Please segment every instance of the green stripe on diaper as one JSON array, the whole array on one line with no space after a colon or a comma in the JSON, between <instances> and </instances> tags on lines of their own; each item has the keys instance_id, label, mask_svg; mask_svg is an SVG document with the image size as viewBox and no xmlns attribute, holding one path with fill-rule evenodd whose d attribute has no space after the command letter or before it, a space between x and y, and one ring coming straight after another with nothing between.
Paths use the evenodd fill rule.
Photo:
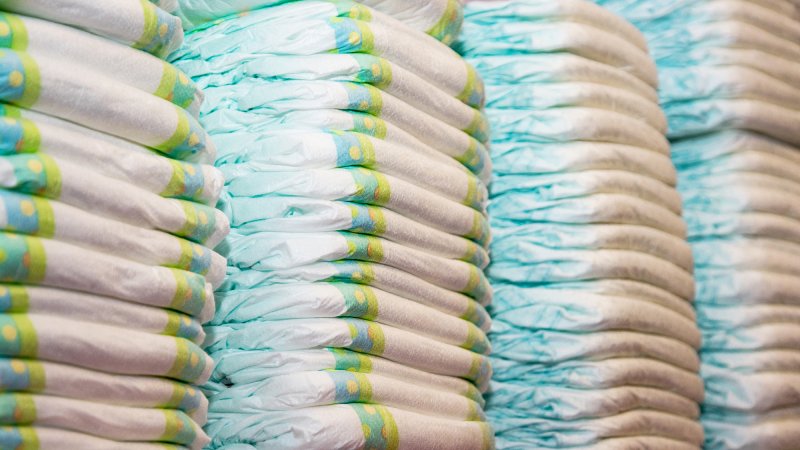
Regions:
<instances>
[{"instance_id":1,"label":"green stripe on diaper","mask_svg":"<svg viewBox=\"0 0 800 450\"><path fill-rule=\"evenodd\" d=\"M205 278L197 274L176 269L170 269L173 275L176 284L175 293L169 305L170 308L196 316L203 310L206 301L205 282Z\"/></svg>"},{"instance_id":2,"label":"green stripe on diaper","mask_svg":"<svg viewBox=\"0 0 800 450\"><path fill-rule=\"evenodd\" d=\"M24 119L17 119L22 127L23 135L20 145L19 152L35 152L39 151L41 143L41 134L37 126L34 122ZM5 120L12 120L14 119L8 118Z\"/></svg>"},{"instance_id":3,"label":"green stripe on diaper","mask_svg":"<svg viewBox=\"0 0 800 450\"><path fill-rule=\"evenodd\" d=\"M171 96L178 77L178 71L168 63L164 62L162 76L159 85L154 93L158 97L166 99Z\"/></svg>"},{"instance_id":4,"label":"green stripe on diaper","mask_svg":"<svg viewBox=\"0 0 800 450\"><path fill-rule=\"evenodd\" d=\"M334 358L335 363L334 366L335 370L344 370L353 372L370 373L372 370L372 362L370 356L347 350L335 348L329 348L328 350Z\"/></svg>"},{"instance_id":5,"label":"green stripe on diaper","mask_svg":"<svg viewBox=\"0 0 800 450\"><path fill-rule=\"evenodd\" d=\"M24 286L12 285L0 285L0 313L23 313L28 311L29 305L29 298L27 290Z\"/></svg>"},{"instance_id":6,"label":"green stripe on diaper","mask_svg":"<svg viewBox=\"0 0 800 450\"><path fill-rule=\"evenodd\" d=\"M22 20L16 15L5 13L0 13L0 45L4 48L8 48L19 51L23 51L27 49L28 45L28 33Z\"/></svg>"},{"instance_id":7,"label":"green stripe on diaper","mask_svg":"<svg viewBox=\"0 0 800 450\"><path fill-rule=\"evenodd\" d=\"M32 397L28 394L0 394L0 423L8 425L10 424L23 425L31 424L36 420L37 414L36 406Z\"/></svg>"},{"instance_id":8,"label":"green stripe on diaper","mask_svg":"<svg viewBox=\"0 0 800 450\"><path fill-rule=\"evenodd\" d=\"M339 290L344 299L346 310L343 316L361 318L367 320L372 320L376 318L379 312L377 297L372 289L366 286L353 284L335 283L331 285Z\"/></svg>"},{"instance_id":9,"label":"green stripe on diaper","mask_svg":"<svg viewBox=\"0 0 800 450\"><path fill-rule=\"evenodd\" d=\"M156 10L148 0L139 0L142 7L143 25L143 31L138 41L133 44L133 47L141 49L148 46L154 39L157 33L158 20Z\"/></svg>"},{"instance_id":10,"label":"green stripe on diaper","mask_svg":"<svg viewBox=\"0 0 800 450\"><path fill-rule=\"evenodd\" d=\"M362 424L362 430L364 435L365 443L363 448L371 450L398 450L400 441L396 422L390 413L385 407L377 405L353 404L351 406L358 416Z\"/></svg>"},{"instance_id":11,"label":"green stripe on diaper","mask_svg":"<svg viewBox=\"0 0 800 450\"><path fill-rule=\"evenodd\" d=\"M182 338L175 338L175 344L176 352L173 365L165 375L172 378L188 382L193 382L199 379L205 369L206 361L204 352L198 346L187 340Z\"/></svg>"},{"instance_id":12,"label":"green stripe on diaper","mask_svg":"<svg viewBox=\"0 0 800 450\"><path fill-rule=\"evenodd\" d=\"M188 117L182 109L176 107L177 117L177 123L176 128L172 136L168 139L154 148L170 153L168 151L177 147L188 139L191 129Z\"/></svg>"},{"instance_id":13,"label":"green stripe on diaper","mask_svg":"<svg viewBox=\"0 0 800 450\"><path fill-rule=\"evenodd\" d=\"M357 319L345 319L348 325L352 341L349 347L353 350L374 355L381 355L385 348L385 337L382 329L380 325L376 323Z\"/></svg>"},{"instance_id":14,"label":"green stripe on diaper","mask_svg":"<svg viewBox=\"0 0 800 450\"><path fill-rule=\"evenodd\" d=\"M34 328L31 322L26 315L20 314L6 314L0 316L0 353L7 356L35 357L38 349L38 339Z\"/></svg>"},{"instance_id":15,"label":"green stripe on diaper","mask_svg":"<svg viewBox=\"0 0 800 450\"><path fill-rule=\"evenodd\" d=\"M45 275L46 267L46 256L43 245L39 239L16 234L3 232L0 236L0 281L19 283L29 283L36 284L42 281Z\"/></svg>"},{"instance_id":16,"label":"green stripe on diaper","mask_svg":"<svg viewBox=\"0 0 800 450\"><path fill-rule=\"evenodd\" d=\"M24 86L22 96L15 101L15 103L26 108L29 108L36 103L39 97L41 89L41 81L39 69L37 63L28 55L24 53L18 53L24 70Z\"/></svg>"},{"instance_id":17,"label":"green stripe on diaper","mask_svg":"<svg viewBox=\"0 0 800 450\"><path fill-rule=\"evenodd\" d=\"M334 385L336 403L365 403L372 401L373 392L373 388L366 375L359 373L342 371L328 373Z\"/></svg>"},{"instance_id":18,"label":"green stripe on diaper","mask_svg":"<svg viewBox=\"0 0 800 450\"><path fill-rule=\"evenodd\" d=\"M440 18L435 25L425 32L446 44L450 44L457 36L457 29L461 21L459 16L459 12L461 7L457 0L448 0L445 10Z\"/></svg>"},{"instance_id":19,"label":"green stripe on diaper","mask_svg":"<svg viewBox=\"0 0 800 450\"><path fill-rule=\"evenodd\" d=\"M196 438L196 432L188 416L178 411L163 411L165 422L165 430L159 439L160 441L173 442L181 444L190 444L194 442Z\"/></svg>"}]
</instances>

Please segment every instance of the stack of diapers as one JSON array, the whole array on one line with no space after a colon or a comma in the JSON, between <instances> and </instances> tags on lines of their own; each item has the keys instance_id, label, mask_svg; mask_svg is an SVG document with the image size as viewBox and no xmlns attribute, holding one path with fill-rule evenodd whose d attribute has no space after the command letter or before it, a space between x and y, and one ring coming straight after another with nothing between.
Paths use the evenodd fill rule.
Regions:
<instances>
[{"instance_id":1,"label":"stack of diapers","mask_svg":"<svg viewBox=\"0 0 800 450\"><path fill-rule=\"evenodd\" d=\"M216 164L227 180L220 205L231 221L232 233L218 249L228 258L227 278L217 293L217 313L207 329L206 349L218 364L206 388L210 403L207 431L214 449L406 449L477 450L494 448L493 434L484 416L482 394L490 377L487 306L493 296L482 269L488 264L489 229L485 211L489 173L487 121L480 110L483 100L482 85L473 68L443 43L365 5L353 2L319 0L282 3L224 19L187 33L184 48L173 55L175 65L191 76L207 95L200 117L219 148ZM374 2L399 7L402 2Z\"/></svg>"},{"instance_id":2,"label":"stack of diapers","mask_svg":"<svg viewBox=\"0 0 800 450\"><path fill-rule=\"evenodd\" d=\"M387 15L406 24L410 27L428 34L448 45L454 41L460 30L463 18L462 0L355 0L360 4L368 6L374 11ZM175 12L182 20L183 27L187 30L192 30L217 19L235 14L243 14L251 10L282 5L296 0L239 0L232 2L217 0L181 0ZM337 0L330 2L341 6L343 17L348 17L348 2ZM371 17L365 16L357 9L350 14L351 18L369 21Z\"/></svg>"},{"instance_id":3,"label":"stack of diapers","mask_svg":"<svg viewBox=\"0 0 800 450\"><path fill-rule=\"evenodd\" d=\"M784 0L756 1L692 1L684 0L654 1L610 0L603 2L627 16L644 30L658 63L661 80L660 98L669 121L669 131L696 267L698 321L703 334L702 371L706 392L701 417L706 433L706 449L797 449L800 442L800 150L800 18L797 3Z\"/></svg>"},{"instance_id":4,"label":"stack of diapers","mask_svg":"<svg viewBox=\"0 0 800 450\"><path fill-rule=\"evenodd\" d=\"M456 46L476 68L486 84L486 112L491 126L493 175L489 209L493 237L488 275L494 289L491 330L493 375L486 412L496 432L497 448L696 449L703 444L703 431L698 421L703 385L698 373L700 334L695 322L692 259L665 132L668 125L657 104L657 75L642 35L625 20L584 0L473 1L466 4L463 32Z\"/></svg>"},{"instance_id":5,"label":"stack of diapers","mask_svg":"<svg viewBox=\"0 0 800 450\"><path fill-rule=\"evenodd\" d=\"M0 4L0 353L0 448L45 449L200 449L210 441L204 431L208 402L197 386L208 380L214 363L200 346L206 336L201 325L214 316L213 289L225 276L226 259L212 250L228 233L228 218L214 207L224 185L221 172L212 166L216 149L196 119L203 96L186 75L160 58L178 47L183 35L178 18L149 2L134 0L7 0Z\"/></svg>"}]
</instances>

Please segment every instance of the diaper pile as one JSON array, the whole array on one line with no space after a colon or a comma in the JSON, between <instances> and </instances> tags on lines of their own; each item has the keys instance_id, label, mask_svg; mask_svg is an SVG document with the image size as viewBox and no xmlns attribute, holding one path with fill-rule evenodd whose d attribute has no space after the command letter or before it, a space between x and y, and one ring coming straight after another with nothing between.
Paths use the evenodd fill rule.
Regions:
<instances>
[{"instance_id":1,"label":"diaper pile","mask_svg":"<svg viewBox=\"0 0 800 450\"><path fill-rule=\"evenodd\" d=\"M178 18L146 1L128 0L101 2L90 0L8 0L0 5L0 260L0 448L45 449L135 449L200 448L210 441L201 428L207 417L207 401L196 386L209 378L214 363L199 346L205 338L201 324L214 316L213 286L223 281L225 259L211 250L228 233L228 219L213 207L223 187L221 172L207 164L214 159L215 148L195 118L203 96L186 76L160 58L179 46L183 35Z\"/></svg>"},{"instance_id":2,"label":"diaper pile","mask_svg":"<svg viewBox=\"0 0 800 450\"><path fill-rule=\"evenodd\" d=\"M215 22L188 33L183 49L174 54L176 65L190 75L207 95L200 117L220 150L216 163L227 179L221 204L234 229L220 248L228 257L228 277L217 294L218 312L208 327L207 349L218 364L207 387L210 398L208 431L214 448L379 449L492 449L492 431L484 419L482 394L490 377L487 306L492 294L482 269L487 263L488 224L485 214L488 175L487 122L479 109L483 100L482 85L473 69L442 42L354 1L287 1ZM397 8L422 2L370 2Z\"/></svg>"},{"instance_id":3,"label":"diaper pile","mask_svg":"<svg viewBox=\"0 0 800 450\"><path fill-rule=\"evenodd\" d=\"M462 34L457 47L476 68L486 84L486 113L491 123L493 172L490 211L493 239L488 274L495 290L492 308L493 378L486 411L496 432L498 448L693 449L703 444L703 432L697 420L703 394L697 352L701 340L691 302L695 294L690 253L665 132L667 123L658 106L656 69L641 34L629 23L591 3L580 0L515 0L467 2Z\"/></svg>"},{"instance_id":4,"label":"diaper pile","mask_svg":"<svg viewBox=\"0 0 800 450\"><path fill-rule=\"evenodd\" d=\"M800 229L800 18L797 3L783 0L757 1L650 1L612 0L603 2L627 16L645 31L658 64L662 83L660 97L669 121L669 131L696 265L698 322L704 335L701 356L706 391L702 419L706 432L706 449L796 449L800 440Z\"/></svg>"}]
</instances>

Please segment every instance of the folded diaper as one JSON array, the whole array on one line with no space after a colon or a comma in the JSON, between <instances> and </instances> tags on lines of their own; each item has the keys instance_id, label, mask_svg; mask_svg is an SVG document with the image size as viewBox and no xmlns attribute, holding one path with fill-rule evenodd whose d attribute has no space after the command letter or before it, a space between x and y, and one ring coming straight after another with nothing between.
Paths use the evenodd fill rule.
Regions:
<instances>
[{"instance_id":1,"label":"folded diaper","mask_svg":"<svg viewBox=\"0 0 800 450\"><path fill-rule=\"evenodd\" d=\"M154 148L172 157L206 163L214 158L215 149L203 129L187 111L163 99L91 70L81 67L74 62L67 62L46 56L40 57L12 50L4 50L0 58L0 100L61 118Z\"/></svg>"},{"instance_id":2,"label":"folded diaper","mask_svg":"<svg viewBox=\"0 0 800 450\"><path fill-rule=\"evenodd\" d=\"M0 17L0 22L7 27L0 46L26 52L35 59L39 57L54 58L76 62L82 66L167 100L196 114L203 99L203 94L188 77L173 66L151 55L74 28L43 20L14 14L2 13Z\"/></svg>"},{"instance_id":3,"label":"folded diaper","mask_svg":"<svg viewBox=\"0 0 800 450\"><path fill-rule=\"evenodd\" d=\"M179 19L147 1L131 0L116 0L99 3L88 0L7 0L2 6L6 10L86 29L91 32L162 57L177 49L181 45L183 34Z\"/></svg>"}]
</instances>

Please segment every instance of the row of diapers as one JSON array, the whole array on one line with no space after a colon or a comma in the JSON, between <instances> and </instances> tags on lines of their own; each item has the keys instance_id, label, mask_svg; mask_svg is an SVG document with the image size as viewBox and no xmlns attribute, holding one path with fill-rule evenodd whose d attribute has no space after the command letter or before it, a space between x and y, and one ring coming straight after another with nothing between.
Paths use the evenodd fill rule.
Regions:
<instances>
[{"instance_id":1,"label":"row of diapers","mask_svg":"<svg viewBox=\"0 0 800 450\"><path fill-rule=\"evenodd\" d=\"M213 167L216 149L197 119L204 96L187 75L162 58L179 47L184 37L180 19L166 10L175 10L177 1L25 0L0 2L0 237L0 423L0 447L50 449L201 449L211 441L203 428L208 418L208 401L199 387L212 376L213 359L201 348L207 337L202 325L215 317L214 288L222 284L226 273L226 259L214 249L229 232L229 219L215 207L224 186L222 171Z\"/></svg>"},{"instance_id":2,"label":"row of diapers","mask_svg":"<svg viewBox=\"0 0 800 450\"><path fill-rule=\"evenodd\" d=\"M462 35L456 46L485 81L486 114L490 123L493 173L488 211L492 228L491 261L486 273L494 288L491 331L493 375L487 395L486 415L496 432L496 448L699 449L705 435L698 419L704 392L697 353L702 337L695 322L693 260L676 185L678 179L665 135L668 124L658 105L656 66L648 55L646 40L632 25L603 8L586 1L503 0L467 2Z\"/></svg>"},{"instance_id":3,"label":"row of diapers","mask_svg":"<svg viewBox=\"0 0 800 450\"><path fill-rule=\"evenodd\" d=\"M492 302L492 291L483 270L488 265L489 223L486 214L491 166L488 154L488 121L482 111L483 89L474 69L445 44L455 39L463 9L457 1L348 1L338 0L221 2L193 0L180 2L179 12L188 30L184 46L170 58L205 94L199 117L218 147L215 164L226 180L219 206L231 224L231 233L215 248L228 259L223 283L217 287L215 314L206 328L205 348L217 364L204 388L209 400L207 431L214 449L401 449L482 450L494 448L494 438L483 409L491 371L487 333L492 323L485 308Z\"/></svg>"},{"instance_id":4,"label":"row of diapers","mask_svg":"<svg viewBox=\"0 0 800 450\"><path fill-rule=\"evenodd\" d=\"M660 99L669 122L669 132L696 270L696 317L702 333L701 369L706 391L701 416L706 435L706 449L795 449L800 441L800 368L797 364L800 339L800 295L797 287L800 282L800 177L800 64L800 15L796 1L648 1L608 0L600 2L628 17L643 29L657 61L661 80Z\"/></svg>"},{"instance_id":5,"label":"row of diapers","mask_svg":"<svg viewBox=\"0 0 800 450\"><path fill-rule=\"evenodd\" d=\"M457 38L463 19L462 0L358 0L359 3L370 8L367 20L392 22L387 16L404 23L415 30L421 31L449 45ZM208 23L233 14L241 14L253 10L281 5L294 0L240 0L234 4L217 0L181 0L174 11L182 20L183 27L188 31L201 27ZM343 16L358 16L364 14L345 1L333 0L327 2L340 10Z\"/></svg>"}]
</instances>

